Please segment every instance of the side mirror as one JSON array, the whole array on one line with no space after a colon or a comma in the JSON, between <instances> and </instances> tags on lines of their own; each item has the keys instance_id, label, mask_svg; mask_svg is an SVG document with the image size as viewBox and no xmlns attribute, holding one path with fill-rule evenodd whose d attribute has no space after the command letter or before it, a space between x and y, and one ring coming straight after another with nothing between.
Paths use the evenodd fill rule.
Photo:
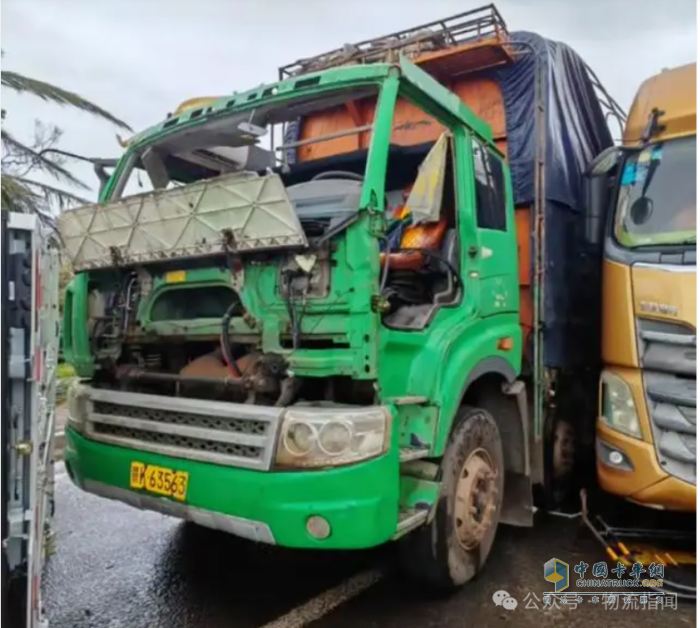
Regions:
<instances>
[{"instance_id":1,"label":"side mirror","mask_svg":"<svg viewBox=\"0 0 700 628\"><path fill-rule=\"evenodd\" d=\"M584 177L585 221L585 238L587 243L593 246L597 247L601 245L603 238L607 209L609 205L610 197L610 176L607 172L606 174L592 175L588 175Z\"/></svg>"},{"instance_id":2,"label":"side mirror","mask_svg":"<svg viewBox=\"0 0 700 628\"><path fill-rule=\"evenodd\" d=\"M624 157L639 150L639 146L614 146L606 149L593 159L586 170L584 177L584 188L586 221L585 236L588 243L595 246L600 246L602 242L607 212L611 199L610 195L613 188L613 182Z\"/></svg>"},{"instance_id":3,"label":"side mirror","mask_svg":"<svg viewBox=\"0 0 700 628\"><path fill-rule=\"evenodd\" d=\"M606 149L593 159L586 170L585 176L590 177L598 177L607 174L617 166L623 154L623 149L620 147L614 146Z\"/></svg>"},{"instance_id":4,"label":"side mirror","mask_svg":"<svg viewBox=\"0 0 700 628\"><path fill-rule=\"evenodd\" d=\"M102 199L102 194L108 183L112 173L107 173L106 168L116 169L118 163L118 159L95 159L90 160L93 164L94 171L98 178L99 182L98 199Z\"/></svg>"}]
</instances>

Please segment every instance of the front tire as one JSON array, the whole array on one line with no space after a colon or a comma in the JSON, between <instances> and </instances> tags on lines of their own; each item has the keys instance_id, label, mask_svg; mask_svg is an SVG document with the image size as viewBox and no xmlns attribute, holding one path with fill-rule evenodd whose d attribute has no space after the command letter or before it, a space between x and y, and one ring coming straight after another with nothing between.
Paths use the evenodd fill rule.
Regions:
<instances>
[{"instance_id":1,"label":"front tire","mask_svg":"<svg viewBox=\"0 0 700 628\"><path fill-rule=\"evenodd\" d=\"M484 409L464 407L458 413L441 465L441 484L436 511L432 521L400 541L400 557L403 568L411 578L436 589L448 590L459 588L474 578L484 566L493 544L500 515L504 486L504 471L502 445L498 428L492 416Z\"/></svg>"}]
</instances>

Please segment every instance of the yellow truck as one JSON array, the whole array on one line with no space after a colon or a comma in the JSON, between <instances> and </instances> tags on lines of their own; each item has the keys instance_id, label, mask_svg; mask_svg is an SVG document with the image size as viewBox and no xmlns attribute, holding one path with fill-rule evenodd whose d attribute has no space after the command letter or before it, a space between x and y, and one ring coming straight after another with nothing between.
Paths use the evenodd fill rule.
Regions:
<instances>
[{"instance_id":1,"label":"yellow truck","mask_svg":"<svg viewBox=\"0 0 700 628\"><path fill-rule=\"evenodd\" d=\"M605 491L651 508L688 512L696 512L696 63L663 71L642 83L627 118L622 145L602 152L590 165L588 182L590 239L602 243L603 257L602 334L602 372L600 380L600 409L596 432L597 481Z\"/></svg>"}]
</instances>

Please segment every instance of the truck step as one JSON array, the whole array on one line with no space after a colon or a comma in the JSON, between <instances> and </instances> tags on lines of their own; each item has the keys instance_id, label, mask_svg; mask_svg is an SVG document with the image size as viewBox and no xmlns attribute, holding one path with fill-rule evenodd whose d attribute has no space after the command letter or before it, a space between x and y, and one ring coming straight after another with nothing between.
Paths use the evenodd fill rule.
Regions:
<instances>
[{"instance_id":1,"label":"truck step","mask_svg":"<svg viewBox=\"0 0 700 628\"><path fill-rule=\"evenodd\" d=\"M429 510L408 509L400 511L398 524L393 539L396 539L419 527L427 521L429 514Z\"/></svg>"},{"instance_id":2,"label":"truck step","mask_svg":"<svg viewBox=\"0 0 700 628\"><path fill-rule=\"evenodd\" d=\"M401 447L400 450L400 463L403 463L421 459L428 457L430 452L429 448L425 447Z\"/></svg>"},{"instance_id":3,"label":"truck step","mask_svg":"<svg viewBox=\"0 0 700 628\"><path fill-rule=\"evenodd\" d=\"M416 405L422 405L428 402L427 397L423 396L407 395L409 396L402 396L392 397L386 400L391 403L397 406Z\"/></svg>"}]
</instances>

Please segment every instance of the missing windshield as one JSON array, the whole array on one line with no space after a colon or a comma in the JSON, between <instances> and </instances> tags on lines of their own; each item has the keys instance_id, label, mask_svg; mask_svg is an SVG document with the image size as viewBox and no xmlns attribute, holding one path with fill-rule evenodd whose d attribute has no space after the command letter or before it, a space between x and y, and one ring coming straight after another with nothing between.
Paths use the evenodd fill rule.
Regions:
<instances>
[{"instance_id":1,"label":"missing windshield","mask_svg":"<svg viewBox=\"0 0 700 628\"><path fill-rule=\"evenodd\" d=\"M358 210L373 127L378 88L371 85L307 95L268 105L262 104L244 111L215 112L209 121L176 130L146 146L133 151L112 192L110 200L188 185L237 173L253 177L274 173L281 177L304 229L309 235L320 236L347 222Z\"/></svg>"}]
</instances>

